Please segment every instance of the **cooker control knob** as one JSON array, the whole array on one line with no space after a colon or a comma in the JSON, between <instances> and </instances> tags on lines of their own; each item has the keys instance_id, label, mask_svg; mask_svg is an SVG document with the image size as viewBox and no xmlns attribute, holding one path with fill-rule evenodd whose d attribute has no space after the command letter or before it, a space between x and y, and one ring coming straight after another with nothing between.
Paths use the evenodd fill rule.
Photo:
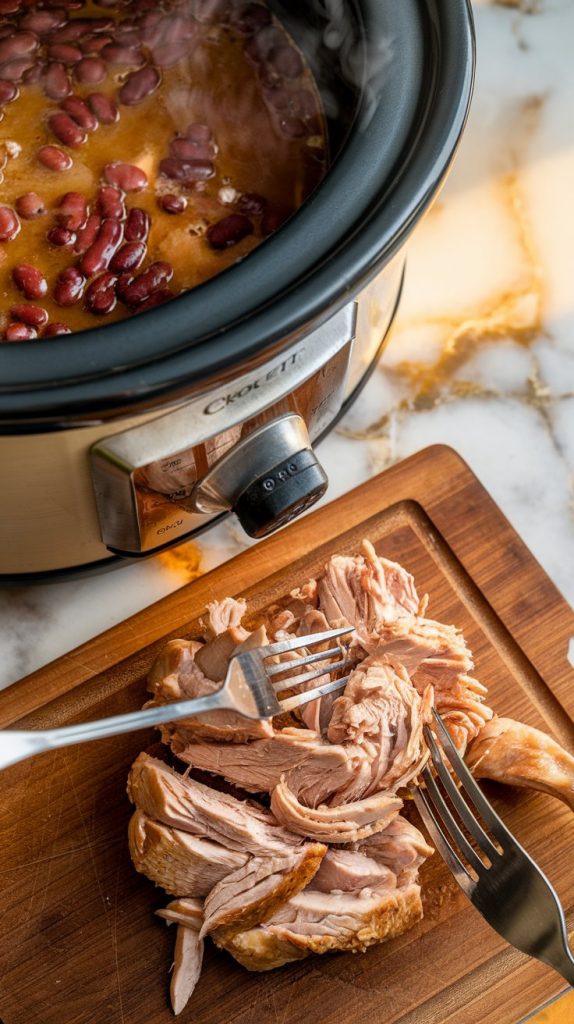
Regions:
<instances>
[{"instance_id":1,"label":"cooker control knob","mask_svg":"<svg viewBox=\"0 0 574 1024\"><path fill-rule=\"evenodd\" d=\"M290 413L267 423L243 439L222 457L195 486L191 496L194 511L212 514L226 510L234 510L248 536L261 538L289 522L315 503L327 491L328 479L313 450L303 418Z\"/></svg>"},{"instance_id":2,"label":"cooker control knob","mask_svg":"<svg viewBox=\"0 0 574 1024\"><path fill-rule=\"evenodd\" d=\"M253 537L263 537L289 522L315 503L326 491L328 484L327 476L311 449L303 449L266 472L247 487L234 503L234 509L246 533Z\"/></svg>"}]
</instances>

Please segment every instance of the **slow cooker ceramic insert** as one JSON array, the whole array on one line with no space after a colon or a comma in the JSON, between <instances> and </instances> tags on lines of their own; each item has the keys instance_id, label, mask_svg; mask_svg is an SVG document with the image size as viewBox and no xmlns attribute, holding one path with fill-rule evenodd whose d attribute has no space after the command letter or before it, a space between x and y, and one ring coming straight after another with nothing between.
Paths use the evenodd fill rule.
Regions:
<instances>
[{"instance_id":1,"label":"slow cooker ceramic insert","mask_svg":"<svg viewBox=\"0 0 574 1024\"><path fill-rule=\"evenodd\" d=\"M6 581L51 578L72 572L86 572L152 554L202 530L233 509L249 535L261 537L291 520L324 493L328 481L313 447L353 402L376 363L396 311L402 283L405 241L441 187L463 129L472 91L475 46L468 0L272 0L269 4L305 54L319 86L327 118L331 153L330 171L301 209L278 231L242 261L181 297L133 318L71 335L0 347L0 577Z\"/></svg>"}]
</instances>

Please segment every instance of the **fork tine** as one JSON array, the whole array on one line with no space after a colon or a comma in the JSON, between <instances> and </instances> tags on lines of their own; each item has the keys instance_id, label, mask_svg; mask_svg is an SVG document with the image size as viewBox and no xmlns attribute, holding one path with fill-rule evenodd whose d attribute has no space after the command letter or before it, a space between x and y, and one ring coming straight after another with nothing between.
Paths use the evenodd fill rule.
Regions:
<instances>
[{"instance_id":1,"label":"fork tine","mask_svg":"<svg viewBox=\"0 0 574 1024\"><path fill-rule=\"evenodd\" d=\"M270 677L293 669L297 669L306 665L314 663L342 653L342 649L339 645L328 650L304 657L296 660L279 663L265 668L266 673Z\"/></svg>"},{"instance_id":2,"label":"fork tine","mask_svg":"<svg viewBox=\"0 0 574 1024\"><path fill-rule=\"evenodd\" d=\"M303 647L308 647L337 638L355 631L354 625L346 627L294 638L289 640L281 641L258 648L258 652L263 659L272 656L280 654Z\"/></svg>"},{"instance_id":3,"label":"fork tine","mask_svg":"<svg viewBox=\"0 0 574 1024\"><path fill-rule=\"evenodd\" d=\"M462 796L443 760L435 738L428 726L425 730L425 738L430 750L433 763L438 774L455 808L464 824L485 854L493 861L501 855L494 845L471 809ZM447 805L443 801L447 814L451 815ZM473 862L473 868L477 869Z\"/></svg>"},{"instance_id":4,"label":"fork tine","mask_svg":"<svg viewBox=\"0 0 574 1024\"><path fill-rule=\"evenodd\" d=\"M469 899L471 898L475 883L445 835L444 835L436 818L434 810L426 792L422 788L414 787L413 794L415 803L430 836L450 870Z\"/></svg>"},{"instance_id":5,"label":"fork tine","mask_svg":"<svg viewBox=\"0 0 574 1024\"><path fill-rule=\"evenodd\" d=\"M286 699L279 702L283 711L290 711L304 704L328 694L344 688L349 680L349 675L333 682L327 683L310 690L301 693Z\"/></svg>"},{"instance_id":6,"label":"fork tine","mask_svg":"<svg viewBox=\"0 0 574 1024\"><path fill-rule=\"evenodd\" d=\"M485 866L474 849L465 837L439 789L433 776L429 769L425 768L422 773L422 777L426 785L428 798L434 805L438 813L438 816L456 844L479 876L485 869Z\"/></svg>"},{"instance_id":7,"label":"fork tine","mask_svg":"<svg viewBox=\"0 0 574 1024\"><path fill-rule=\"evenodd\" d=\"M355 663L348 659L342 659L337 662L330 663L326 666L322 665L318 668L302 674L292 676L271 685L276 694L284 690L300 686L305 683L334 671L346 668Z\"/></svg>"},{"instance_id":8,"label":"fork tine","mask_svg":"<svg viewBox=\"0 0 574 1024\"><path fill-rule=\"evenodd\" d=\"M516 841L492 807L481 791L463 760L458 753L445 725L436 709L432 709L438 726L441 742L451 764L466 794L470 798L481 815L484 821L501 844L516 849L517 845Z\"/></svg>"}]
</instances>

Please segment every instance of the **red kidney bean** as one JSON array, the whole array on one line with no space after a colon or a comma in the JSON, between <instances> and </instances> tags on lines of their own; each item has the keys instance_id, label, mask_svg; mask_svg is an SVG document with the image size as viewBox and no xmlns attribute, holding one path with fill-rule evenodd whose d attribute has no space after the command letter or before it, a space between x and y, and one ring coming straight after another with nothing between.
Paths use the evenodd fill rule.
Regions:
<instances>
[{"instance_id":1,"label":"red kidney bean","mask_svg":"<svg viewBox=\"0 0 574 1024\"><path fill-rule=\"evenodd\" d=\"M99 57L84 57L74 68L74 76L79 83L84 84L99 84L106 76L106 65Z\"/></svg>"},{"instance_id":2,"label":"red kidney bean","mask_svg":"<svg viewBox=\"0 0 574 1024\"><path fill-rule=\"evenodd\" d=\"M231 214L209 227L206 233L206 237L209 245L216 250L224 250L236 244L253 232L253 226L251 221L243 214Z\"/></svg>"},{"instance_id":3,"label":"red kidney bean","mask_svg":"<svg viewBox=\"0 0 574 1024\"><path fill-rule=\"evenodd\" d=\"M298 77L303 73L304 67L301 57L294 47L287 45L272 48L268 56L268 60L273 69L281 76L288 79L294 79Z\"/></svg>"},{"instance_id":4,"label":"red kidney bean","mask_svg":"<svg viewBox=\"0 0 574 1024\"><path fill-rule=\"evenodd\" d=\"M68 267L61 271L57 279L54 291L54 298L57 304L63 306L71 306L78 302L82 294L86 281L85 277L77 267Z\"/></svg>"},{"instance_id":5,"label":"red kidney bean","mask_svg":"<svg viewBox=\"0 0 574 1024\"><path fill-rule=\"evenodd\" d=\"M15 322L10 324L6 329L4 335L4 340L12 342L30 340L37 338L37 331L32 327L24 323Z\"/></svg>"},{"instance_id":6,"label":"red kidney bean","mask_svg":"<svg viewBox=\"0 0 574 1024\"><path fill-rule=\"evenodd\" d=\"M70 94L71 90L71 83L64 65L60 63L51 63L48 66L43 77L43 90L48 97L55 100L61 100Z\"/></svg>"},{"instance_id":7,"label":"red kidney bean","mask_svg":"<svg viewBox=\"0 0 574 1024\"><path fill-rule=\"evenodd\" d=\"M52 41L57 42L76 42L89 34L93 34L94 32L107 31L114 25L111 19L102 19L77 18L68 21L66 25L54 32Z\"/></svg>"},{"instance_id":8,"label":"red kidney bean","mask_svg":"<svg viewBox=\"0 0 574 1024\"><path fill-rule=\"evenodd\" d=\"M48 320L48 313L44 308L29 304L19 303L11 306L10 311L10 315L12 319L36 328L46 324Z\"/></svg>"},{"instance_id":9,"label":"red kidney bean","mask_svg":"<svg viewBox=\"0 0 574 1024\"><path fill-rule=\"evenodd\" d=\"M176 297L174 292L170 289L164 288L156 291L146 300L137 306L132 312L138 314L161 305L170 300Z\"/></svg>"},{"instance_id":10,"label":"red kidney bean","mask_svg":"<svg viewBox=\"0 0 574 1024\"><path fill-rule=\"evenodd\" d=\"M107 269L111 259L123 240L123 225L116 220L103 220L95 240L82 257L79 264L81 270L88 278Z\"/></svg>"},{"instance_id":11,"label":"red kidney bean","mask_svg":"<svg viewBox=\"0 0 574 1024\"><path fill-rule=\"evenodd\" d=\"M77 124L89 132L96 130L98 123L97 119L84 100L77 96L73 95L63 100L60 104L60 108L72 117Z\"/></svg>"},{"instance_id":12,"label":"red kidney bean","mask_svg":"<svg viewBox=\"0 0 574 1024\"><path fill-rule=\"evenodd\" d=\"M165 29L162 16L160 14L160 19L155 23L143 26L140 31L141 33L141 42L151 49L154 46L161 46L164 40L164 33ZM149 11L149 15L156 14L156 11Z\"/></svg>"},{"instance_id":13,"label":"red kidney bean","mask_svg":"<svg viewBox=\"0 0 574 1024\"><path fill-rule=\"evenodd\" d=\"M64 194L60 200L58 206L57 218L59 223L67 229L75 232L85 224L88 214L87 203L86 199L81 193L72 191Z\"/></svg>"},{"instance_id":14,"label":"red kidney bean","mask_svg":"<svg viewBox=\"0 0 574 1024\"><path fill-rule=\"evenodd\" d=\"M104 186L99 189L97 204L99 213L103 219L112 219L123 220L126 214L125 205L123 199L123 195L121 191L111 186Z\"/></svg>"},{"instance_id":15,"label":"red kidney bean","mask_svg":"<svg viewBox=\"0 0 574 1024\"><path fill-rule=\"evenodd\" d=\"M18 87L13 83L5 81L0 81L0 108L16 99L18 97L19 93Z\"/></svg>"},{"instance_id":16,"label":"red kidney bean","mask_svg":"<svg viewBox=\"0 0 574 1024\"><path fill-rule=\"evenodd\" d=\"M139 268L146 254L147 247L145 243L140 241L125 242L115 254L110 262L110 269L117 274L122 274L133 271Z\"/></svg>"},{"instance_id":17,"label":"red kidney bean","mask_svg":"<svg viewBox=\"0 0 574 1024\"><path fill-rule=\"evenodd\" d=\"M67 228L57 225L49 230L47 234L48 241L54 246L59 247L71 248L75 243L77 238L76 233Z\"/></svg>"},{"instance_id":18,"label":"red kidney bean","mask_svg":"<svg viewBox=\"0 0 574 1024\"><path fill-rule=\"evenodd\" d=\"M195 122L191 122L187 127L184 133L185 137L197 145L206 144L212 140L212 133L210 129L207 125Z\"/></svg>"},{"instance_id":19,"label":"red kidney bean","mask_svg":"<svg viewBox=\"0 0 574 1024\"><path fill-rule=\"evenodd\" d=\"M12 271L12 277L19 290L29 299L35 300L42 297L47 293L48 287L47 280L38 268L30 264L22 264L15 265Z\"/></svg>"},{"instance_id":20,"label":"red kidney bean","mask_svg":"<svg viewBox=\"0 0 574 1024\"><path fill-rule=\"evenodd\" d=\"M262 62L257 69L258 78L262 86L266 93L272 93L280 89L282 80L275 70L272 67Z\"/></svg>"},{"instance_id":21,"label":"red kidney bean","mask_svg":"<svg viewBox=\"0 0 574 1024\"><path fill-rule=\"evenodd\" d=\"M190 39L183 38L173 42L163 43L155 46L152 50L152 54L154 62L158 67L165 68L173 67L188 55L190 51Z\"/></svg>"},{"instance_id":22,"label":"red kidney bean","mask_svg":"<svg viewBox=\"0 0 574 1024\"><path fill-rule=\"evenodd\" d=\"M21 18L19 23L21 28L29 31L41 36L49 33L63 25L66 20L66 16L65 11L54 9L52 10L32 10Z\"/></svg>"},{"instance_id":23,"label":"red kidney bean","mask_svg":"<svg viewBox=\"0 0 574 1024\"><path fill-rule=\"evenodd\" d=\"M24 219L31 220L43 215L47 212L44 202L38 194L34 192L29 192L20 196L16 201L16 209L18 214Z\"/></svg>"},{"instance_id":24,"label":"red kidney bean","mask_svg":"<svg viewBox=\"0 0 574 1024\"><path fill-rule=\"evenodd\" d=\"M74 19L66 22L66 24L58 29L49 34L48 41L51 44L73 44L78 43L88 31L82 19Z\"/></svg>"},{"instance_id":25,"label":"red kidney bean","mask_svg":"<svg viewBox=\"0 0 574 1024\"><path fill-rule=\"evenodd\" d=\"M271 23L271 15L269 9L258 3L246 3L240 7L233 17L233 24L238 30L244 34L252 34L264 28Z\"/></svg>"},{"instance_id":26,"label":"red kidney bean","mask_svg":"<svg viewBox=\"0 0 574 1024\"><path fill-rule=\"evenodd\" d=\"M87 96L86 101L90 109L101 124L108 125L116 122L119 117L119 112L113 100L107 96L101 93L93 93Z\"/></svg>"},{"instance_id":27,"label":"red kidney bean","mask_svg":"<svg viewBox=\"0 0 574 1024\"><path fill-rule=\"evenodd\" d=\"M42 338L68 334L72 333L71 329L66 324L59 322L52 322L47 324L47 325L42 332Z\"/></svg>"},{"instance_id":28,"label":"red kidney bean","mask_svg":"<svg viewBox=\"0 0 574 1024\"><path fill-rule=\"evenodd\" d=\"M212 177L215 172L214 167L212 162L208 160L182 160L175 158L165 158L160 161L159 169L161 174L173 180L188 182L203 181Z\"/></svg>"},{"instance_id":29,"label":"red kidney bean","mask_svg":"<svg viewBox=\"0 0 574 1024\"><path fill-rule=\"evenodd\" d=\"M263 215L267 207L267 200L262 196L256 193L244 193L240 198L237 205L240 212L249 216L253 216L258 217Z\"/></svg>"},{"instance_id":30,"label":"red kidney bean","mask_svg":"<svg viewBox=\"0 0 574 1024\"><path fill-rule=\"evenodd\" d=\"M20 230L20 223L17 215L11 207L5 206L0 206L0 242L12 241L18 234Z\"/></svg>"},{"instance_id":31,"label":"red kidney bean","mask_svg":"<svg viewBox=\"0 0 574 1024\"><path fill-rule=\"evenodd\" d=\"M196 0L195 4L194 13L198 21L210 24L217 23L221 24L228 20L231 6L230 0Z\"/></svg>"},{"instance_id":32,"label":"red kidney bean","mask_svg":"<svg viewBox=\"0 0 574 1024\"><path fill-rule=\"evenodd\" d=\"M72 65L77 63L82 59L83 55L80 48L70 43L57 43L49 46L47 52L49 59L63 63Z\"/></svg>"},{"instance_id":33,"label":"red kidney bean","mask_svg":"<svg viewBox=\"0 0 574 1024\"><path fill-rule=\"evenodd\" d=\"M39 44L36 36L29 32L16 32L16 33L4 39L0 40L0 64L18 57L25 56L36 50Z\"/></svg>"},{"instance_id":34,"label":"red kidney bean","mask_svg":"<svg viewBox=\"0 0 574 1024\"><path fill-rule=\"evenodd\" d=\"M292 95L289 90L280 85L273 85L265 90L265 96L269 104L277 111L285 111L289 109L291 105L291 99Z\"/></svg>"},{"instance_id":35,"label":"red kidney bean","mask_svg":"<svg viewBox=\"0 0 574 1024\"><path fill-rule=\"evenodd\" d=\"M117 26L115 33L115 40L123 46L132 47L139 47L141 43L141 37L140 33L134 29L130 23L125 23Z\"/></svg>"},{"instance_id":36,"label":"red kidney bean","mask_svg":"<svg viewBox=\"0 0 574 1024\"><path fill-rule=\"evenodd\" d=\"M133 72L128 75L118 94L120 102L125 105L137 105L153 93L158 87L161 81L161 76L159 71L154 67L147 65L139 70Z\"/></svg>"},{"instance_id":37,"label":"red kidney bean","mask_svg":"<svg viewBox=\"0 0 574 1024\"><path fill-rule=\"evenodd\" d=\"M146 26L145 31L145 41L150 49L161 44L165 41L169 26L169 17L162 13L159 19L151 28Z\"/></svg>"},{"instance_id":38,"label":"red kidney bean","mask_svg":"<svg viewBox=\"0 0 574 1024\"><path fill-rule=\"evenodd\" d=\"M22 0L0 0L0 15L8 15L18 13L22 5Z\"/></svg>"},{"instance_id":39,"label":"red kidney bean","mask_svg":"<svg viewBox=\"0 0 574 1024\"><path fill-rule=\"evenodd\" d=\"M48 122L50 129L60 142L71 148L79 148L86 141L87 137L86 133L81 128L68 114L63 112L52 114Z\"/></svg>"},{"instance_id":40,"label":"red kidney bean","mask_svg":"<svg viewBox=\"0 0 574 1024\"><path fill-rule=\"evenodd\" d=\"M178 137L170 141L170 155L178 159L185 160L209 160L213 155L213 148L212 144L199 144L187 138Z\"/></svg>"},{"instance_id":41,"label":"red kidney bean","mask_svg":"<svg viewBox=\"0 0 574 1024\"><path fill-rule=\"evenodd\" d=\"M36 84L41 81L43 75L46 67L41 63L37 63L25 72L22 79L24 83L29 85Z\"/></svg>"},{"instance_id":42,"label":"red kidney bean","mask_svg":"<svg viewBox=\"0 0 574 1024\"><path fill-rule=\"evenodd\" d=\"M155 292L170 281L173 275L173 269L169 263L159 261L153 263L144 271L133 279L127 286L122 288L122 299L129 306L136 306L145 301Z\"/></svg>"},{"instance_id":43,"label":"red kidney bean","mask_svg":"<svg viewBox=\"0 0 574 1024\"><path fill-rule=\"evenodd\" d=\"M280 120L279 124L282 131L289 138L295 139L304 137L307 133L307 129L303 120L299 118L287 116L283 116Z\"/></svg>"},{"instance_id":44,"label":"red kidney bean","mask_svg":"<svg viewBox=\"0 0 574 1024\"><path fill-rule=\"evenodd\" d=\"M25 73L34 66L34 60L29 57L20 57L0 65L0 79L6 81L13 82L20 81Z\"/></svg>"},{"instance_id":45,"label":"red kidney bean","mask_svg":"<svg viewBox=\"0 0 574 1024\"><path fill-rule=\"evenodd\" d=\"M141 41L150 47L157 45L163 41L164 29L165 29L163 16L161 11L151 10L145 14L140 24L140 31Z\"/></svg>"},{"instance_id":46,"label":"red kidney bean","mask_svg":"<svg viewBox=\"0 0 574 1024\"><path fill-rule=\"evenodd\" d=\"M101 57L108 63L114 65L126 65L140 67L145 63L145 57L141 49L135 47L125 46L114 43L110 43L103 48L101 52Z\"/></svg>"},{"instance_id":47,"label":"red kidney bean","mask_svg":"<svg viewBox=\"0 0 574 1024\"><path fill-rule=\"evenodd\" d=\"M162 19L161 24L161 43L169 43L177 41L181 36L181 24L182 20L181 16L168 13Z\"/></svg>"},{"instance_id":48,"label":"red kidney bean","mask_svg":"<svg viewBox=\"0 0 574 1024\"><path fill-rule=\"evenodd\" d=\"M101 217L97 214L91 214L88 218L85 225L77 231L77 238L74 246L74 250L77 254L82 255L89 249L94 242L100 229L101 223Z\"/></svg>"},{"instance_id":49,"label":"red kidney bean","mask_svg":"<svg viewBox=\"0 0 574 1024\"><path fill-rule=\"evenodd\" d=\"M117 161L105 165L103 175L105 179L108 183L121 189L126 192L141 191L147 187L148 183L147 174L137 166L130 164Z\"/></svg>"},{"instance_id":50,"label":"red kidney bean","mask_svg":"<svg viewBox=\"0 0 574 1024\"><path fill-rule=\"evenodd\" d=\"M87 289L85 295L85 306L91 312L97 315L104 315L112 311L116 304L117 298L115 289L117 280L114 274L105 272L91 283Z\"/></svg>"},{"instance_id":51,"label":"red kidney bean","mask_svg":"<svg viewBox=\"0 0 574 1024\"><path fill-rule=\"evenodd\" d=\"M301 89L291 94L293 111L302 117L306 117L316 115L318 109L316 100L312 92L307 89Z\"/></svg>"},{"instance_id":52,"label":"red kidney bean","mask_svg":"<svg viewBox=\"0 0 574 1024\"><path fill-rule=\"evenodd\" d=\"M150 218L146 211L140 208L134 207L129 211L125 226L124 236L127 241L146 241L149 232Z\"/></svg>"},{"instance_id":53,"label":"red kidney bean","mask_svg":"<svg viewBox=\"0 0 574 1024\"><path fill-rule=\"evenodd\" d=\"M98 54L107 45L113 41L112 37L107 35L93 35L83 39L80 44L83 52L86 54Z\"/></svg>"},{"instance_id":54,"label":"red kidney bean","mask_svg":"<svg viewBox=\"0 0 574 1024\"><path fill-rule=\"evenodd\" d=\"M51 170L61 172L68 170L72 167L73 163L72 158L56 146L48 145L38 149L37 157L40 162L46 167Z\"/></svg>"},{"instance_id":55,"label":"red kidney bean","mask_svg":"<svg viewBox=\"0 0 574 1024\"><path fill-rule=\"evenodd\" d=\"M187 203L186 197L170 194L165 194L159 198L158 205L166 212L170 214L178 214L182 212L186 209Z\"/></svg>"}]
</instances>

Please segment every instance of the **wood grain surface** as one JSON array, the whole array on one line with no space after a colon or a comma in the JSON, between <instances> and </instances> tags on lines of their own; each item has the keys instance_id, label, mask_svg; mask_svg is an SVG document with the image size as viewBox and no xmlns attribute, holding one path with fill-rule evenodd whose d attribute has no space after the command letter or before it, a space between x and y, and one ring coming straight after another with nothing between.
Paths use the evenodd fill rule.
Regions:
<instances>
[{"instance_id":1,"label":"wood grain surface","mask_svg":"<svg viewBox=\"0 0 574 1024\"><path fill-rule=\"evenodd\" d=\"M382 554L402 562L415 576L419 593L429 592L431 616L462 627L476 660L476 675L489 686L494 709L547 730L574 750L574 673L567 660L567 645L574 632L574 614L460 457L445 447L423 451L27 678L0 694L0 726L47 727L135 709L144 701L146 672L167 638L197 633L197 619L210 599L243 594L258 611L318 570L333 552L353 553L365 535ZM173 1018L168 1007L168 976L175 935L152 912L166 902L164 894L132 869L127 848L126 827L130 812L124 785L131 760L155 738L141 733L60 751L17 765L3 773L0 807L0 1011L4 1024L166 1024ZM249 974L223 953L210 947L196 994L179 1019L185 1024L447 1024L514 1024L567 986L553 971L508 947L469 905L436 855L423 868L425 920L401 938L362 954L315 957L266 974ZM490 786L487 791L512 829L549 874L565 906L570 932L574 924L574 815L553 798Z\"/></svg>"}]
</instances>

